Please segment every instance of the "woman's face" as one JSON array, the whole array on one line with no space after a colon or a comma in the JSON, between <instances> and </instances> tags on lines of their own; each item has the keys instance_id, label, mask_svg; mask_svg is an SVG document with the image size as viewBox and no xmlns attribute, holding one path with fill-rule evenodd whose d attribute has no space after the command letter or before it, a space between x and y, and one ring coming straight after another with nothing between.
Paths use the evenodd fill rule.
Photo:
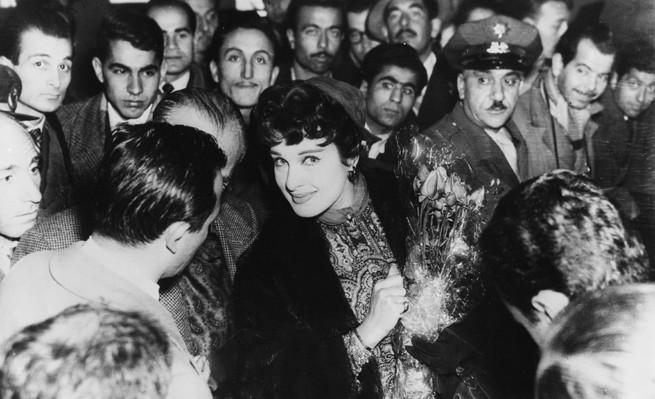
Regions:
<instances>
[{"instance_id":1,"label":"woman's face","mask_svg":"<svg viewBox=\"0 0 655 399\"><path fill-rule=\"evenodd\" d=\"M296 214L302 217L312 217L317 216L330 209L341 209L352 205L354 186L347 178L349 170L353 169L357 158L347 160L345 166L340 156L338 149L334 143L321 147L325 139L305 139L295 145L288 145L283 142L271 148L270 153L273 160L275 178L278 186Z\"/></svg>"}]
</instances>

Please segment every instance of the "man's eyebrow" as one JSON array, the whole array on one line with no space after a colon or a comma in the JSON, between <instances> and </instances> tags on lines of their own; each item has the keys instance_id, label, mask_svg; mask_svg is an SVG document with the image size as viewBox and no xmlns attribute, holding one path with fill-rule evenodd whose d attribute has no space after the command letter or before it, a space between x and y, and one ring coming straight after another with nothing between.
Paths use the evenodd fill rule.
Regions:
<instances>
[{"instance_id":1,"label":"man's eyebrow","mask_svg":"<svg viewBox=\"0 0 655 399\"><path fill-rule=\"evenodd\" d=\"M395 84L399 83L399 81L394 77L390 75L386 75L381 77L378 79L378 82L383 81L389 81Z\"/></svg>"},{"instance_id":2,"label":"man's eyebrow","mask_svg":"<svg viewBox=\"0 0 655 399\"><path fill-rule=\"evenodd\" d=\"M150 64L146 66L139 69L140 72L148 71L153 70L157 70L160 68L156 65L154 64ZM127 69L129 69L128 67Z\"/></svg>"},{"instance_id":3,"label":"man's eyebrow","mask_svg":"<svg viewBox=\"0 0 655 399\"><path fill-rule=\"evenodd\" d=\"M15 170L18 167L15 165L10 165L2 168L0 168L0 172L3 172Z\"/></svg>"},{"instance_id":4,"label":"man's eyebrow","mask_svg":"<svg viewBox=\"0 0 655 399\"><path fill-rule=\"evenodd\" d=\"M178 33L185 32L190 34L191 32L190 28L188 27L181 27L183 28L178 28L173 31L176 33Z\"/></svg>"},{"instance_id":5,"label":"man's eyebrow","mask_svg":"<svg viewBox=\"0 0 655 399\"><path fill-rule=\"evenodd\" d=\"M133 70L129 67L125 65L120 63L114 62L115 63L111 63L106 67L111 68L118 68L125 69L131 71Z\"/></svg>"}]
</instances>

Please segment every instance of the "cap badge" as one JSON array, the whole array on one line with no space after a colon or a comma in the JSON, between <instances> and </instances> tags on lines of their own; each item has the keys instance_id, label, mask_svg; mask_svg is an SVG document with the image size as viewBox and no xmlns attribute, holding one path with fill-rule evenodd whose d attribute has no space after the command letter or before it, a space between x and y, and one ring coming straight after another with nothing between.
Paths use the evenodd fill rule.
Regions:
<instances>
[{"instance_id":1,"label":"cap badge","mask_svg":"<svg viewBox=\"0 0 655 399\"><path fill-rule=\"evenodd\" d=\"M509 51L509 47L507 43L501 42L491 42L490 46L487 50L487 53L494 54L501 54L508 53Z\"/></svg>"},{"instance_id":2,"label":"cap badge","mask_svg":"<svg viewBox=\"0 0 655 399\"><path fill-rule=\"evenodd\" d=\"M496 36L500 39L509 31L509 26L505 23L499 23L501 22L497 23L493 26L493 31Z\"/></svg>"}]
</instances>

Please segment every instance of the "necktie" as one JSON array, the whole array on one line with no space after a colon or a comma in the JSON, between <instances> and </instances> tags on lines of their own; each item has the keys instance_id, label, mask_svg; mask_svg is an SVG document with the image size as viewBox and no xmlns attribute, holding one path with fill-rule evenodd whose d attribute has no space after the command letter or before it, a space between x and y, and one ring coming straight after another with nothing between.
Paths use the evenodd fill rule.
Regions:
<instances>
[{"instance_id":1,"label":"necktie","mask_svg":"<svg viewBox=\"0 0 655 399\"><path fill-rule=\"evenodd\" d=\"M39 151L40 152L42 140L42 131L39 127L29 131L29 133L33 140L35 144L37 151Z\"/></svg>"}]
</instances>

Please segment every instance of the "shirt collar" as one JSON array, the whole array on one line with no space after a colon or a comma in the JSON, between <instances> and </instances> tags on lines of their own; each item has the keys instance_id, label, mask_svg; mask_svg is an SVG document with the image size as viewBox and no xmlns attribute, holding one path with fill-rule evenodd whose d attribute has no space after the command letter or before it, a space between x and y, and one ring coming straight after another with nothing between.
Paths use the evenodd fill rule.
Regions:
<instances>
[{"instance_id":1,"label":"shirt collar","mask_svg":"<svg viewBox=\"0 0 655 399\"><path fill-rule=\"evenodd\" d=\"M437 62L437 58L434 52L430 52L429 56L426 59L423 63L424 68L425 67L427 74L427 80L429 81L434 70L434 68Z\"/></svg>"},{"instance_id":2,"label":"shirt collar","mask_svg":"<svg viewBox=\"0 0 655 399\"><path fill-rule=\"evenodd\" d=\"M106 101L106 96L105 98L105 102L107 105L107 112L109 121L110 129L113 130L117 125L121 123L136 124L142 124L148 121L150 118L153 106L152 104L144 111L140 117L132 119L124 119L113 106L110 102Z\"/></svg>"},{"instance_id":3,"label":"shirt collar","mask_svg":"<svg viewBox=\"0 0 655 399\"><path fill-rule=\"evenodd\" d=\"M160 84L160 90L164 91L163 90L163 86L167 83L173 86L173 92L181 90L187 88L188 85L190 81L190 70L187 70L177 79L173 81L168 82L164 81Z\"/></svg>"},{"instance_id":4,"label":"shirt collar","mask_svg":"<svg viewBox=\"0 0 655 399\"><path fill-rule=\"evenodd\" d=\"M116 259L112 253L102 248L90 236L83 246L84 251L95 260L99 262L102 266L138 287L148 295L159 301L159 285L155 282L151 281L132 272L130 269L133 265L127 265Z\"/></svg>"}]
</instances>

